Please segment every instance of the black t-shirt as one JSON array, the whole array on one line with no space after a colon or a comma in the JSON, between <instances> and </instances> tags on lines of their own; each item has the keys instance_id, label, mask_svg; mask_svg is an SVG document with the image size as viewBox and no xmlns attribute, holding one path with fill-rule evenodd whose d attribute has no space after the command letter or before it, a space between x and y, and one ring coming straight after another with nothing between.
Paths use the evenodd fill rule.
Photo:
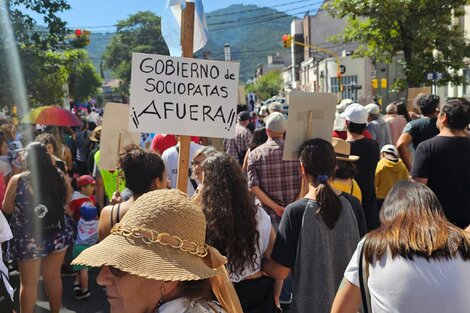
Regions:
<instances>
[{"instance_id":1,"label":"black t-shirt","mask_svg":"<svg viewBox=\"0 0 470 313\"><path fill-rule=\"evenodd\" d=\"M306 198L301 199L288 205L281 220L281 224L278 230L278 234L273 248L272 255L273 260L286 267L293 268L295 264L297 251L296 251L302 225L302 220L308 201L313 201ZM359 233L361 238L366 232L366 226L365 219L361 204L357 198L346 193L341 193L340 196L344 198L349 202L351 206L357 221Z\"/></svg>"},{"instance_id":2,"label":"black t-shirt","mask_svg":"<svg viewBox=\"0 0 470 313\"><path fill-rule=\"evenodd\" d=\"M416 151L417 146L422 142L438 135L439 131L436 125L437 117L429 118L424 117L416 120L411 121L404 126L403 132L410 134L412 137L412 145Z\"/></svg>"},{"instance_id":3,"label":"black t-shirt","mask_svg":"<svg viewBox=\"0 0 470 313\"><path fill-rule=\"evenodd\" d=\"M446 217L453 223L460 227L466 228L470 223L470 138L464 137L453 137L437 136L421 143L416 150L411 171L411 177L428 178L427 185L431 188L438 198L443 208Z\"/></svg>"},{"instance_id":4,"label":"black t-shirt","mask_svg":"<svg viewBox=\"0 0 470 313\"><path fill-rule=\"evenodd\" d=\"M353 141L349 141L351 148L351 155L356 155L360 157L358 161L355 162L358 172L355 178L361 190L363 198L362 199L362 204L365 213L368 229L369 230L375 229L379 226L378 211L377 207L374 182L375 180L375 173L377 164L380 158L380 149L377 141L366 138Z\"/></svg>"},{"instance_id":5,"label":"black t-shirt","mask_svg":"<svg viewBox=\"0 0 470 313\"><path fill-rule=\"evenodd\" d=\"M350 203L357 221L359 233L360 237L363 237L367 232L367 227L366 220L363 208L361 203L358 198L350 194L344 192L340 194Z\"/></svg>"}]
</instances>

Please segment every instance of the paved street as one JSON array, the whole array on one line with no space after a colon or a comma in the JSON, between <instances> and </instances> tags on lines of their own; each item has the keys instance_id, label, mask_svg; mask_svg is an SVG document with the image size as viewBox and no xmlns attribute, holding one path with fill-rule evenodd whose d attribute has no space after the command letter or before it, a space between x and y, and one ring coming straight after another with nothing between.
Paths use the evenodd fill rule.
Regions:
<instances>
[{"instance_id":1,"label":"paved street","mask_svg":"<svg viewBox=\"0 0 470 313\"><path fill-rule=\"evenodd\" d=\"M105 292L102 287L96 284L96 277L98 273L97 269L90 271L90 290L92 294L89 299L79 301L74 299L72 287L74 279L74 276L63 276L63 306L60 312L63 313L105 313L109 312L109 307L106 298ZM42 279L39 284L39 290L38 299L36 303L36 308L35 313L45 313L49 312L49 305L44 290ZM11 281L14 288L19 288L19 276L15 271L11 276ZM18 290L15 294L16 298L14 303L18 304ZM15 309L19 312L18 307Z\"/></svg>"}]
</instances>

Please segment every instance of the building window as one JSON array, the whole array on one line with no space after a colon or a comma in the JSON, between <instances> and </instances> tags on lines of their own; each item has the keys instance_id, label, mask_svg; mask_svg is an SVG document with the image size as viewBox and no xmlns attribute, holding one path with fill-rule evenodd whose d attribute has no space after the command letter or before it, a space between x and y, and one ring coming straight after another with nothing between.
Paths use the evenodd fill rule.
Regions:
<instances>
[{"instance_id":1,"label":"building window","mask_svg":"<svg viewBox=\"0 0 470 313\"><path fill-rule=\"evenodd\" d=\"M357 89L352 86L358 85L358 76L356 75L350 75L348 76L342 76L341 79L341 85L343 85L343 90L341 93L341 98L343 99L348 98L357 101ZM331 86L331 92L334 93L339 93L340 88L338 84L338 78L336 77L332 77L330 78Z\"/></svg>"}]
</instances>

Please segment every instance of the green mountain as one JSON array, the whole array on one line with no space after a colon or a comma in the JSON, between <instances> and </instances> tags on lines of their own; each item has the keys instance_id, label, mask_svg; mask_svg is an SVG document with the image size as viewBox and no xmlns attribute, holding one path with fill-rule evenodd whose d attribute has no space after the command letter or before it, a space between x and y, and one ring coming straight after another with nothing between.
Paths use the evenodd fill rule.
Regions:
<instances>
[{"instance_id":1,"label":"green mountain","mask_svg":"<svg viewBox=\"0 0 470 313\"><path fill-rule=\"evenodd\" d=\"M254 77L255 71L258 64L267 62L267 56L276 52L287 53L282 46L281 39L283 34L290 33L290 24L293 17L270 8L262 8L255 5L232 5L226 8L210 12L206 16L209 32L208 44L196 54L200 59L206 54L209 59L218 60L224 60L224 44L228 43L231 47L232 60L240 63L240 82L245 82L249 79ZM97 33L91 32L89 45L87 49L92 60L98 71L100 71L100 63L104 52L113 35L112 33ZM112 75L109 71L105 71L105 78L110 79Z\"/></svg>"},{"instance_id":2,"label":"green mountain","mask_svg":"<svg viewBox=\"0 0 470 313\"><path fill-rule=\"evenodd\" d=\"M113 35L112 33L97 33L91 32L90 37L90 44L86 48L90 57L98 72L100 72L100 64L105 50L111 39ZM104 71L104 75L106 79L110 79L112 75L110 71Z\"/></svg>"},{"instance_id":3,"label":"green mountain","mask_svg":"<svg viewBox=\"0 0 470 313\"><path fill-rule=\"evenodd\" d=\"M209 37L207 45L197 53L198 57L203 57L203 54L208 54L208 58L215 60L224 60L224 44L230 44L232 60L240 63L240 82L244 82L249 79L254 77L255 71L258 64L267 62L267 56L277 52L284 53L286 52L282 46L281 38L283 34L290 33L290 24L293 17L270 8L261 8L255 5L232 5L228 7L205 14L209 31Z\"/></svg>"}]
</instances>

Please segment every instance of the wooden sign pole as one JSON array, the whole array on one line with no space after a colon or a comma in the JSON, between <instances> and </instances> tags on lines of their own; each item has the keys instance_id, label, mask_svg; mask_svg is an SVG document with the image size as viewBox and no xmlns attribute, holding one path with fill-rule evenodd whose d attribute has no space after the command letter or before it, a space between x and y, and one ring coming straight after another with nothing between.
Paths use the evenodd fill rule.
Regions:
<instances>
[{"instance_id":1,"label":"wooden sign pole","mask_svg":"<svg viewBox=\"0 0 470 313\"><path fill-rule=\"evenodd\" d=\"M183 57L193 57L193 45L194 25L195 5L191 2L186 2L186 6L184 10L182 10L181 34L182 52ZM189 162L190 152L190 136L179 136L179 146L180 144L179 153L178 166L177 189L183 192L187 192Z\"/></svg>"}]
</instances>

